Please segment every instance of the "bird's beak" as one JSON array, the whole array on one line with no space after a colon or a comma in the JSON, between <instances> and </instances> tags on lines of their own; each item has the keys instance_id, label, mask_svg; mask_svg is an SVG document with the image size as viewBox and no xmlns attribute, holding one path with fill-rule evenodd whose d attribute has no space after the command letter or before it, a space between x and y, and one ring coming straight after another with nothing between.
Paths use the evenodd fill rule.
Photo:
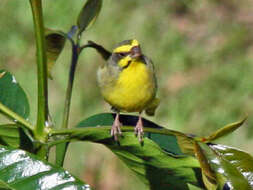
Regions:
<instances>
[{"instance_id":1,"label":"bird's beak","mask_svg":"<svg viewBox=\"0 0 253 190\"><path fill-rule=\"evenodd\" d=\"M142 54L140 47L141 46L134 46L133 48L132 46L130 57L133 58L138 58L143 55Z\"/></svg>"}]
</instances>

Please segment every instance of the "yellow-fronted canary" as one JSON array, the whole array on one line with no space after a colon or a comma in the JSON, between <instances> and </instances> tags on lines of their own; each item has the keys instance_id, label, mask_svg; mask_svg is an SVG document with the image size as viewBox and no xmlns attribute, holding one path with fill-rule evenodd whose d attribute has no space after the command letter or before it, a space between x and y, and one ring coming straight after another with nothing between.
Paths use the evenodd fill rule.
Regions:
<instances>
[{"instance_id":1,"label":"yellow-fronted canary","mask_svg":"<svg viewBox=\"0 0 253 190\"><path fill-rule=\"evenodd\" d=\"M115 139L117 141L119 133L121 136L121 124L119 120L119 112L139 112L139 118L135 128L135 134L138 135L139 141L142 141L143 134L144 134L141 114L143 110L149 115L154 115L155 110L159 104L159 100L156 96L157 86L156 78L153 63L148 57L142 54L141 48L139 42L134 39L132 40L126 40L118 44L112 53L108 51L101 46L93 42L89 41L89 45L97 50L107 62L100 66L97 72L97 79L102 95L106 102L108 102L116 112L116 116L111 129L111 134Z\"/></svg>"}]
</instances>

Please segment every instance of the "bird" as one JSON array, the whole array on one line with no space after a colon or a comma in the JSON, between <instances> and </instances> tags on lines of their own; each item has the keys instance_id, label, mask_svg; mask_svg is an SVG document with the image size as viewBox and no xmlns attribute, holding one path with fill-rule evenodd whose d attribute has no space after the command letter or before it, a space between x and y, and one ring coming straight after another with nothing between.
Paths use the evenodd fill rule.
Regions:
<instances>
[{"instance_id":1,"label":"bird","mask_svg":"<svg viewBox=\"0 0 253 190\"><path fill-rule=\"evenodd\" d=\"M120 115L120 112L138 112L139 114L138 120L134 130L136 136L138 136L139 141L142 142L144 133L142 119L141 115L144 110L147 115L154 116L155 111L161 101L156 97L157 87L157 81L153 64L151 60L143 54L139 43L135 38L130 40L125 40L117 44L111 53L102 46L92 41L88 41L88 46L94 48L98 51L105 61L97 70L97 82L104 100L112 106L112 110L116 112L116 116L111 129L111 136L113 136L115 141L118 141L118 135L122 136L121 127L122 125L119 119Z\"/></svg>"}]
</instances>

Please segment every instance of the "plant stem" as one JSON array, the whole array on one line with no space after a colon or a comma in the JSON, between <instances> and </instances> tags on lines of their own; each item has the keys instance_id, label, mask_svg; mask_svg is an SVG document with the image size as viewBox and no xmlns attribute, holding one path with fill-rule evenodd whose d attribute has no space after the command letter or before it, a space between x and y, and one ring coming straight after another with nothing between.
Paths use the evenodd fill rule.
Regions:
<instances>
[{"instance_id":1,"label":"plant stem","mask_svg":"<svg viewBox=\"0 0 253 190\"><path fill-rule=\"evenodd\" d=\"M74 134L79 134L83 133L84 134L90 131L93 131L94 129L98 129L102 131L102 130L106 130L110 131L111 130L111 126L100 126L98 127L91 127L79 128L63 129L57 130L53 130L50 132L51 136L62 135L70 135L70 136ZM154 128L145 127L145 132L149 132L158 134L169 135L177 135L188 136L180 132L163 128L162 129L158 129ZM122 132L129 132L134 131L133 128L135 127L131 126L122 126L121 129ZM191 138L190 136L189 138ZM109 132L108 133L109 135Z\"/></svg>"},{"instance_id":2,"label":"plant stem","mask_svg":"<svg viewBox=\"0 0 253 190\"><path fill-rule=\"evenodd\" d=\"M7 116L9 118L10 118L16 122L20 123L21 124L28 129L33 131L34 127L32 124L31 124L26 120L22 117L20 116L16 113L11 110L7 107L1 103L0 104L0 109L2 113L3 114Z\"/></svg>"},{"instance_id":3,"label":"plant stem","mask_svg":"<svg viewBox=\"0 0 253 190\"><path fill-rule=\"evenodd\" d=\"M80 140L79 137L80 135L83 141L88 140L90 140L85 137L86 134L88 138L89 137L91 133L92 135L94 132L94 130L98 130L98 127L100 132L107 131L108 131L107 135L108 134L109 135L109 131L111 130L111 126L102 126L97 127L92 127L78 128L66 129L51 131L51 136L55 136L62 135L66 137L62 138L61 136L59 140L57 140L53 141L47 144L50 147L60 144L70 142L74 142ZM156 134L169 135L180 136L186 138L190 140L193 140L193 138L184 134L180 132L162 128L163 129L158 129L145 127L145 132L155 133ZM122 126L121 129L122 132L130 132L134 131L134 127L132 126Z\"/></svg>"},{"instance_id":4,"label":"plant stem","mask_svg":"<svg viewBox=\"0 0 253 190\"><path fill-rule=\"evenodd\" d=\"M70 107L72 92L74 80L74 77L77 63L79 55L79 45L72 44L72 56L70 69L69 73L69 77L67 89L66 93L64 109L62 125L62 129L64 129L68 128L68 124L69 118Z\"/></svg>"},{"instance_id":5,"label":"plant stem","mask_svg":"<svg viewBox=\"0 0 253 190\"><path fill-rule=\"evenodd\" d=\"M35 130L35 136L36 136L38 140L45 141L46 137L46 133L44 129L48 118L48 91L47 76L48 78L47 71L47 65L46 50L45 46L44 27L43 19L42 6L41 0L30 0L30 2L32 10L34 26L36 43L37 55L37 69L38 91L38 105L37 122Z\"/></svg>"}]
</instances>

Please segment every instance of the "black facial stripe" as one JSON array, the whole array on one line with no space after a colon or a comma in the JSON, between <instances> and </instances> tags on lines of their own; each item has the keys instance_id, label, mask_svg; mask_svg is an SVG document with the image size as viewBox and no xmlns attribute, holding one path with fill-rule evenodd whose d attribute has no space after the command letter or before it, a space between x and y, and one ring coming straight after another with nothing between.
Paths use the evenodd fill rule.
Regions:
<instances>
[{"instance_id":1,"label":"black facial stripe","mask_svg":"<svg viewBox=\"0 0 253 190\"><path fill-rule=\"evenodd\" d=\"M120 53L115 53L120 57L124 57L130 54L130 52L118 52Z\"/></svg>"},{"instance_id":2,"label":"black facial stripe","mask_svg":"<svg viewBox=\"0 0 253 190\"><path fill-rule=\"evenodd\" d=\"M133 61L130 60L126 63L128 64L121 68L124 69L128 68L128 67L131 63Z\"/></svg>"},{"instance_id":3,"label":"black facial stripe","mask_svg":"<svg viewBox=\"0 0 253 190\"><path fill-rule=\"evenodd\" d=\"M116 53L112 53L111 59L112 59L115 64L117 64L118 61L122 59L122 57L121 57L117 54Z\"/></svg>"}]
</instances>

